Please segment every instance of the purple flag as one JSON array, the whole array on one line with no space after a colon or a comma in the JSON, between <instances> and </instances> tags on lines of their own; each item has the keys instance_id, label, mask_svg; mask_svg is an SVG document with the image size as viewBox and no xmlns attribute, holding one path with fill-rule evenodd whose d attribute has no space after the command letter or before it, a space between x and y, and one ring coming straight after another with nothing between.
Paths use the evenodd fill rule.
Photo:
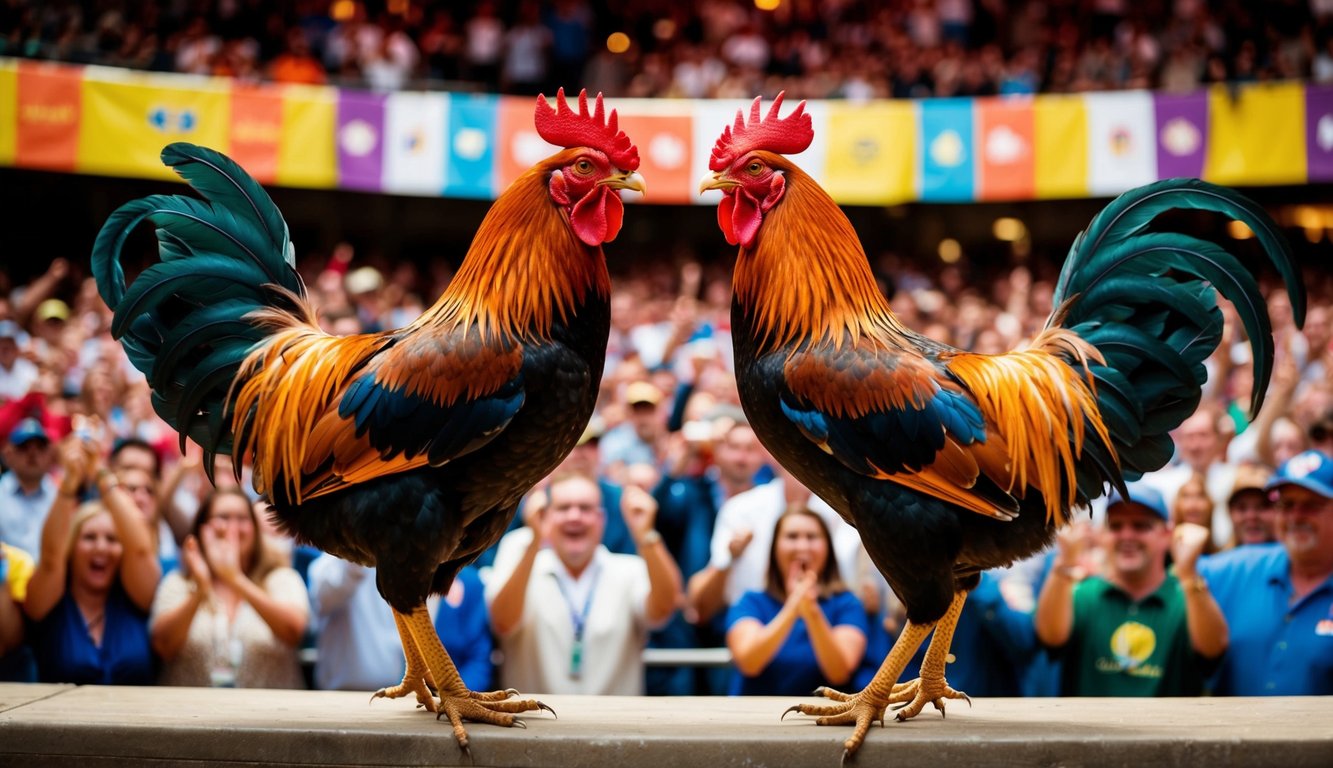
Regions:
<instances>
[{"instance_id":1,"label":"purple flag","mask_svg":"<svg viewBox=\"0 0 1333 768\"><path fill-rule=\"evenodd\" d=\"M340 90L337 111L337 128L336 139L338 170L338 184L340 188L367 191L382 191L383 144L386 96L372 93Z\"/></svg>"},{"instance_id":2,"label":"purple flag","mask_svg":"<svg viewBox=\"0 0 1333 768\"><path fill-rule=\"evenodd\" d=\"M1199 91L1189 94L1154 94L1157 129L1157 166L1159 179L1179 177L1201 177L1203 173L1207 140L1208 112L1207 91Z\"/></svg>"},{"instance_id":3,"label":"purple flag","mask_svg":"<svg viewBox=\"0 0 1333 768\"><path fill-rule=\"evenodd\" d=\"M1310 181L1324 181L1333 180L1333 88L1325 86L1306 86L1306 140L1308 164L1308 177Z\"/></svg>"}]
</instances>

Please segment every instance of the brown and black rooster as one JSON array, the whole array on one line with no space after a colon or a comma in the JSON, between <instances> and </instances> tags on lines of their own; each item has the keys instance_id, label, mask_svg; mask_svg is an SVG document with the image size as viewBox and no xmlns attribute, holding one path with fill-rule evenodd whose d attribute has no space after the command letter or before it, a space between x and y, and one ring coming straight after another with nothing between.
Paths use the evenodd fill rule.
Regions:
<instances>
[{"instance_id":1,"label":"brown and black rooster","mask_svg":"<svg viewBox=\"0 0 1333 768\"><path fill-rule=\"evenodd\" d=\"M270 501L278 524L297 538L353 562L377 568L378 590L393 609L408 665L402 683L375 693L392 698L413 694L424 707L450 719L461 748L468 748L461 719L511 726L515 713L546 707L535 701L510 699L515 691L468 691L436 634L426 608L427 595L447 592L456 574L504 533L523 494L569 454L593 412L609 333L609 277L602 249L620 230L623 211L618 189L642 190L636 149L597 96L592 114L584 93L575 114L560 91L554 108L538 96L534 121L541 137L565 149L531 168L500 196L486 215L456 276L434 306L404 329L338 338L321 332L296 271L286 224L267 194L243 170L217 152L186 144L166 146L162 159L212 202L160 194L129 203L110 216L95 244L91 261L100 293L115 313L113 329L135 365L149 377L157 413L208 451L252 460L256 486ZM119 259L126 237L144 218L156 224L160 262L145 269L127 289Z\"/></svg>"},{"instance_id":2,"label":"brown and black rooster","mask_svg":"<svg viewBox=\"0 0 1333 768\"><path fill-rule=\"evenodd\" d=\"M1243 222L1253 230L1285 281L1299 323L1305 302L1287 244L1264 211L1234 192L1195 180L1168 180L1127 192L1102 211L1074 243L1055 290L1053 316L1026 349L999 355L972 354L923 337L900 324L879 289L850 221L816 182L783 155L804 151L814 134L803 105L780 119L781 94L761 119L759 100L717 139L703 188L723 191L718 221L729 243L738 244L732 315L736 370L743 407L762 442L786 468L857 527L867 550L906 608L908 623L870 685L855 695L820 689L834 704L793 706L824 724L854 724L844 757L858 750L870 725L894 705L899 719L914 717L928 702L943 710L945 699L966 697L947 686L944 670L954 626L980 572L1042 551L1077 506L1166 463L1174 452L1169 432L1196 409L1206 376L1204 362L1220 342L1222 321L1217 292L1235 304L1252 344L1255 381L1252 409L1258 411L1269 378L1273 352L1270 321L1254 276L1220 246L1179 233L1148 230L1155 216L1174 207L1216 211ZM896 684L909 658L934 629L918 680Z\"/></svg>"}]
</instances>

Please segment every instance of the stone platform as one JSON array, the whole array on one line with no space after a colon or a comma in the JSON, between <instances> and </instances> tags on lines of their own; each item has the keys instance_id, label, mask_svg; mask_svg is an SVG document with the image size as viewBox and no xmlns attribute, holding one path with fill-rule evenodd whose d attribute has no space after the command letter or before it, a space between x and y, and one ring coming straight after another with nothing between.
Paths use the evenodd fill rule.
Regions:
<instances>
[{"instance_id":1,"label":"stone platform","mask_svg":"<svg viewBox=\"0 0 1333 768\"><path fill-rule=\"evenodd\" d=\"M458 750L449 727L405 700L374 702L362 693L265 691L0 684L0 765L101 767L134 765L247 766L415 766L438 765L666 768L815 766L837 768L847 729L817 726L796 714L781 723L778 716L795 698L650 698L539 696L558 712L526 716L527 730L469 724L472 763ZM1257 699L978 699L970 709L965 702L951 702L947 720L930 709L914 721L873 728L866 745L848 766L1100 766L1264 766L1324 768L1333 764L1333 697Z\"/></svg>"}]
</instances>

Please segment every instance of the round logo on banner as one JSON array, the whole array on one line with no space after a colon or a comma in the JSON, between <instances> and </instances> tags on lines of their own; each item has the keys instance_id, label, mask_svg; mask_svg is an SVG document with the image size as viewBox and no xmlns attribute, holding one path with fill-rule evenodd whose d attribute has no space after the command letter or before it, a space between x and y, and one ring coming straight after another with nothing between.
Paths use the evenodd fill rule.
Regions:
<instances>
[{"instance_id":1,"label":"round logo on banner","mask_svg":"<svg viewBox=\"0 0 1333 768\"><path fill-rule=\"evenodd\" d=\"M933 162L942 167L956 167L964 161L964 147L960 135L955 131L951 129L943 131L931 142L929 150L930 156Z\"/></svg>"},{"instance_id":2,"label":"round logo on banner","mask_svg":"<svg viewBox=\"0 0 1333 768\"><path fill-rule=\"evenodd\" d=\"M1201 144L1201 133L1194 123L1183 117L1176 117L1167 121L1161 132L1161 138L1162 144L1170 154L1180 157L1188 156L1197 152Z\"/></svg>"},{"instance_id":3,"label":"round logo on banner","mask_svg":"<svg viewBox=\"0 0 1333 768\"><path fill-rule=\"evenodd\" d=\"M354 119L347 122L341 129L339 133L339 142L344 151L355 157L363 157L369 154L374 150L377 140L376 130L366 121L359 119Z\"/></svg>"},{"instance_id":4,"label":"round logo on banner","mask_svg":"<svg viewBox=\"0 0 1333 768\"><path fill-rule=\"evenodd\" d=\"M476 128L463 128L454 137L453 146L455 154L460 158L465 160L474 161L483 157L488 147L488 138L484 132Z\"/></svg>"}]
</instances>

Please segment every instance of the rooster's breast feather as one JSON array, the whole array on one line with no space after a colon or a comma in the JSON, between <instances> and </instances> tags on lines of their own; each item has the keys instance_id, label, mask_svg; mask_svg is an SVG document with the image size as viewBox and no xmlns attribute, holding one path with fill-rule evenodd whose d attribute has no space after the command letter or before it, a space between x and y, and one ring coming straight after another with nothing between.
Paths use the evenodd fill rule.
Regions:
<instances>
[{"instance_id":1,"label":"rooster's breast feather","mask_svg":"<svg viewBox=\"0 0 1333 768\"><path fill-rule=\"evenodd\" d=\"M1004 440L988 431L987 419L970 393L924 357L909 350L888 348L865 337L856 343L814 346L786 357L772 356L774 371L781 383L779 395L781 411L805 437L853 471L866 476L898 483L976 512L1001 519L1010 519L1018 512L1018 502L999 485L1008 474L1008 458Z\"/></svg>"}]
</instances>

